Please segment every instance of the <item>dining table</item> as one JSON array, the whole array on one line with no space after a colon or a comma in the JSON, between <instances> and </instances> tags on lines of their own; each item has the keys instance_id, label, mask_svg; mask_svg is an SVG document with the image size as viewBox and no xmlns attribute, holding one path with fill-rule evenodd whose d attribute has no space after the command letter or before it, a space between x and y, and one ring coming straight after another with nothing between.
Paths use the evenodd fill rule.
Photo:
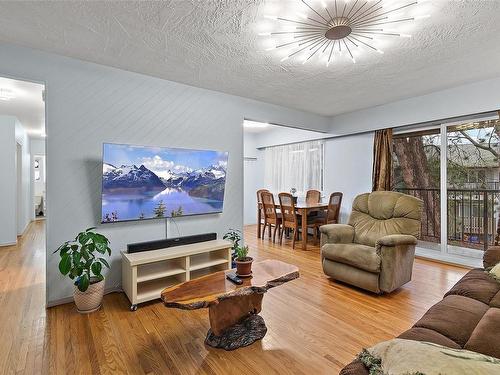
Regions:
<instances>
[{"instance_id":1,"label":"dining table","mask_svg":"<svg viewBox=\"0 0 500 375\"><path fill-rule=\"evenodd\" d=\"M295 205L296 211L299 216L307 218L307 216L310 212L317 211L323 211L328 209L328 203L308 203L304 201L302 202L298 201ZM302 220L301 230L303 234L302 236L301 247L302 250L307 250L307 220ZM258 214L257 227L257 237L261 239L262 217L262 204L260 201L258 204L257 216ZM280 209L280 205L275 203L275 207L278 211Z\"/></svg>"}]
</instances>

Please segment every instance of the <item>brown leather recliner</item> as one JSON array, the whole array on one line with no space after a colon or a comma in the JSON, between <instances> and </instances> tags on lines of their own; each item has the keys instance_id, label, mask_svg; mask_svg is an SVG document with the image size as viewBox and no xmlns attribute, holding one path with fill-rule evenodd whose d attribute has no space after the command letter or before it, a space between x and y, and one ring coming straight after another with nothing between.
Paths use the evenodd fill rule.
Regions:
<instances>
[{"instance_id":1,"label":"brown leather recliner","mask_svg":"<svg viewBox=\"0 0 500 375\"><path fill-rule=\"evenodd\" d=\"M420 199L399 193L387 191L378 191L357 196L354 201L348 224L333 224L321 226L321 260L324 272L332 278L377 293L389 293L403 285L411 280L415 249L420 230L420 225L423 203Z\"/></svg>"}]
</instances>

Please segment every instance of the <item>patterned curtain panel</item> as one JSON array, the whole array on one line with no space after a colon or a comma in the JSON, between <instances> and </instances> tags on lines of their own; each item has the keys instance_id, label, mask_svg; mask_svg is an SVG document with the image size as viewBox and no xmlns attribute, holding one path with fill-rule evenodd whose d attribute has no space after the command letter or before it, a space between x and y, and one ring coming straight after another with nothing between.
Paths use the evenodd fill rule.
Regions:
<instances>
[{"instance_id":1,"label":"patterned curtain panel","mask_svg":"<svg viewBox=\"0 0 500 375\"><path fill-rule=\"evenodd\" d=\"M292 188L296 189L298 194L302 196L309 189L323 190L324 148L324 142L320 140L265 148L265 186L272 191L277 192L289 192Z\"/></svg>"},{"instance_id":2,"label":"patterned curtain panel","mask_svg":"<svg viewBox=\"0 0 500 375\"><path fill-rule=\"evenodd\" d=\"M393 133L392 129L376 130L374 139L373 160L372 185L372 191L388 190L387 191L392 190L392 144L393 146L392 137Z\"/></svg>"}]
</instances>

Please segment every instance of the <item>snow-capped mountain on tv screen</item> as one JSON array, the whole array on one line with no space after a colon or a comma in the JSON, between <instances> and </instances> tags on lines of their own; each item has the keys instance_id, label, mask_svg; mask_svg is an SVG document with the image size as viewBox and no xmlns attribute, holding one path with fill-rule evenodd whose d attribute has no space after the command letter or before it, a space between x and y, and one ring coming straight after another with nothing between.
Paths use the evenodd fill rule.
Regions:
<instances>
[{"instance_id":1,"label":"snow-capped mountain on tv screen","mask_svg":"<svg viewBox=\"0 0 500 375\"><path fill-rule=\"evenodd\" d=\"M146 219L222 212L226 179L227 161L228 156L227 152L165 148L112 144L104 144L103 151L102 204L102 222L108 222Z\"/></svg>"}]
</instances>

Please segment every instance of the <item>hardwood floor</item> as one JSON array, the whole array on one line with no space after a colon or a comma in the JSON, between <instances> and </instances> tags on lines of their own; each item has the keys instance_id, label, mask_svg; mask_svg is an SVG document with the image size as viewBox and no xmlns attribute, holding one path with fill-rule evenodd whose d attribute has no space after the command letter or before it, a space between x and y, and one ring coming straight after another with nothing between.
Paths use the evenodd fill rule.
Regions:
<instances>
[{"instance_id":1,"label":"hardwood floor","mask_svg":"<svg viewBox=\"0 0 500 375\"><path fill-rule=\"evenodd\" d=\"M248 347L229 352L206 347L203 340L209 327L207 310L186 311L166 308L159 302L141 305L136 312L129 312L129 302L123 293L115 293L105 296L104 307L92 315L79 315L72 303L44 310L44 224L37 222L32 225L18 246L0 249L0 288L1 292L0 327L0 368L4 373L49 374L230 374L335 374L363 348L392 337L407 329L465 273L466 269L417 259L415 263L413 281L391 295L377 296L330 280L322 273L319 261L319 248L311 245L311 251L291 250L291 241L285 241L284 246L274 245L267 239L257 240L254 226L245 228L246 241L256 259L276 258L297 265L301 273L300 278L268 292L264 297L262 313L268 327L268 333L264 339Z\"/></svg>"},{"instance_id":2,"label":"hardwood floor","mask_svg":"<svg viewBox=\"0 0 500 375\"><path fill-rule=\"evenodd\" d=\"M14 246L0 247L0 371L5 374L30 374L43 373L40 367L44 359L44 347L47 323L45 305L45 221L36 221L31 223L24 235L18 239L18 244Z\"/></svg>"}]
</instances>

